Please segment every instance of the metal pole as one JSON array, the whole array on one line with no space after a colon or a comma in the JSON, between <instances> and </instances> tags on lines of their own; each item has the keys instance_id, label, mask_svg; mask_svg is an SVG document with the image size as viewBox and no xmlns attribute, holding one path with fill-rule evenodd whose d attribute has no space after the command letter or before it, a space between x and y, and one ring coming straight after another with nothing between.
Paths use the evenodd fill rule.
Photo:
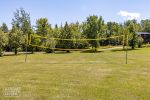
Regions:
<instances>
[{"instance_id":1,"label":"metal pole","mask_svg":"<svg viewBox=\"0 0 150 100\"><path fill-rule=\"evenodd\" d=\"M126 64L128 64L128 35L126 35Z\"/></svg>"},{"instance_id":2,"label":"metal pole","mask_svg":"<svg viewBox=\"0 0 150 100\"><path fill-rule=\"evenodd\" d=\"M128 62L127 58L128 60L128 49L127 51L128 45L126 48L126 65Z\"/></svg>"},{"instance_id":3,"label":"metal pole","mask_svg":"<svg viewBox=\"0 0 150 100\"><path fill-rule=\"evenodd\" d=\"M26 40L26 49L25 60L25 64L27 62L27 58L28 48L28 35L27 33Z\"/></svg>"}]
</instances>

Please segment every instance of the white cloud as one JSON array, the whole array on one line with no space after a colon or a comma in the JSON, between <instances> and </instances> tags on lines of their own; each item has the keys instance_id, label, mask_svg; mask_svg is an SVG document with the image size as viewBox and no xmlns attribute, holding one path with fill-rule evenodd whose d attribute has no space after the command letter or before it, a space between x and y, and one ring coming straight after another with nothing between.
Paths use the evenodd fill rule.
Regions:
<instances>
[{"instance_id":1,"label":"white cloud","mask_svg":"<svg viewBox=\"0 0 150 100\"><path fill-rule=\"evenodd\" d=\"M123 11L119 11L117 14L125 18L126 19L130 20L135 19L137 19L141 17L141 14L139 13L131 12Z\"/></svg>"}]
</instances>

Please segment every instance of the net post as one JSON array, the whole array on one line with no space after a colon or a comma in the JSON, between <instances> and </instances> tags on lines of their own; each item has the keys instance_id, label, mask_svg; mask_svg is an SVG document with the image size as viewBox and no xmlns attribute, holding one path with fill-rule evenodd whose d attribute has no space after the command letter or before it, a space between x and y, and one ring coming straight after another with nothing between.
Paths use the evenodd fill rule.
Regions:
<instances>
[{"instance_id":1,"label":"net post","mask_svg":"<svg viewBox=\"0 0 150 100\"><path fill-rule=\"evenodd\" d=\"M26 64L27 60L27 56L28 50L28 46L29 40L28 42L29 37L28 39L28 33L26 36L26 48L25 61Z\"/></svg>"},{"instance_id":2,"label":"net post","mask_svg":"<svg viewBox=\"0 0 150 100\"><path fill-rule=\"evenodd\" d=\"M122 40L123 46L123 51L125 48L125 35L123 35L123 42Z\"/></svg>"},{"instance_id":3,"label":"net post","mask_svg":"<svg viewBox=\"0 0 150 100\"><path fill-rule=\"evenodd\" d=\"M128 33L126 36L126 64L128 64Z\"/></svg>"},{"instance_id":4,"label":"net post","mask_svg":"<svg viewBox=\"0 0 150 100\"><path fill-rule=\"evenodd\" d=\"M30 34L28 39L28 41L29 39L28 44L31 45L31 40L32 34Z\"/></svg>"}]
</instances>

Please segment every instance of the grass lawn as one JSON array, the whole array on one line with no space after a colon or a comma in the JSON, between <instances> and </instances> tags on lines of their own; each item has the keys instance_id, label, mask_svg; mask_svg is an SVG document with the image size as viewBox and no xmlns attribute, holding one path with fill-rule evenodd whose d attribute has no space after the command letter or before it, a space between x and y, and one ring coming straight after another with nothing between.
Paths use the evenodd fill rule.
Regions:
<instances>
[{"instance_id":1,"label":"grass lawn","mask_svg":"<svg viewBox=\"0 0 150 100\"><path fill-rule=\"evenodd\" d=\"M125 64L125 51L106 51L98 53L85 53L75 52L67 54L66 53L46 54L40 54L42 53L28 55L27 63L24 62L25 55L11 56L7 56L0 58L0 100L150 100L150 48L143 48L145 49L140 49L128 52L128 65ZM6 89L10 87L19 88L20 93L19 96L10 97L8 96L4 96L4 92L10 92Z\"/></svg>"}]
</instances>

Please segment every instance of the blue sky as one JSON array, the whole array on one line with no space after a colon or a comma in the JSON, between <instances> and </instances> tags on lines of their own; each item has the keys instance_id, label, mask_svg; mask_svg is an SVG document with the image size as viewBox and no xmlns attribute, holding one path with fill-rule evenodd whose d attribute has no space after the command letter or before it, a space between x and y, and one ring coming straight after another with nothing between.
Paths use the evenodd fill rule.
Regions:
<instances>
[{"instance_id":1,"label":"blue sky","mask_svg":"<svg viewBox=\"0 0 150 100\"><path fill-rule=\"evenodd\" d=\"M95 14L96 15L101 16L99 15L103 16L104 20L107 21L112 21L123 22L127 19L137 18L138 20L143 19L150 18L150 12L149 14L150 9L149 4L150 4L150 0L0 0L0 13L1 11L0 18L0 23L1 25L4 21L9 27L10 29L11 25L11 24L13 16L13 12L14 12L19 8L24 8L30 15L32 23L32 25L35 25L35 21L39 18L44 17L48 18L49 22L54 26L56 24L66 23L65 22L65 21L72 22L80 21L79 22L85 21L87 16Z\"/></svg>"}]
</instances>

